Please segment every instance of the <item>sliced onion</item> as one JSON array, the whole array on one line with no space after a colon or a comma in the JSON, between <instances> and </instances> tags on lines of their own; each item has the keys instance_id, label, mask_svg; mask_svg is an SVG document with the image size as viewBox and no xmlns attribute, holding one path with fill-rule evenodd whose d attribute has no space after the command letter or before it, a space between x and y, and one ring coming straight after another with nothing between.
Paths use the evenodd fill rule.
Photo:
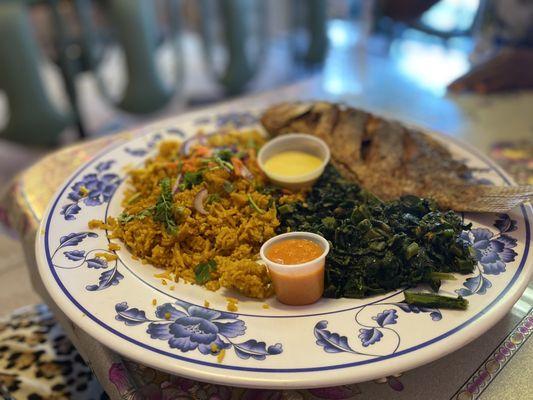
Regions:
<instances>
[{"instance_id":1,"label":"sliced onion","mask_svg":"<svg viewBox=\"0 0 533 400\"><path fill-rule=\"evenodd\" d=\"M208 143L207 138L208 136L212 136L213 134L214 133L206 135L204 134L197 135L198 141L201 145L206 145Z\"/></svg>"},{"instance_id":2,"label":"sliced onion","mask_svg":"<svg viewBox=\"0 0 533 400\"><path fill-rule=\"evenodd\" d=\"M208 196L208 192L205 188L198 192L194 200L194 206L195 210L201 214L206 215L209 213L204 209L204 202Z\"/></svg>"},{"instance_id":3,"label":"sliced onion","mask_svg":"<svg viewBox=\"0 0 533 400\"><path fill-rule=\"evenodd\" d=\"M250 181L254 179L254 176L247 167L243 163L241 167L241 176Z\"/></svg>"},{"instance_id":4,"label":"sliced onion","mask_svg":"<svg viewBox=\"0 0 533 400\"><path fill-rule=\"evenodd\" d=\"M202 144L205 140L205 136L203 135L201 136L195 135L184 141L180 149L180 154L183 156L188 156L193 145L197 144L198 143Z\"/></svg>"},{"instance_id":5,"label":"sliced onion","mask_svg":"<svg viewBox=\"0 0 533 400\"><path fill-rule=\"evenodd\" d=\"M180 155L185 156L186 156L189 154L192 144L196 141L196 137L194 136L184 141L180 149Z\"/></svg>"},{"instance_id":6,"label":"sliced onion","mask_svg":"<svg viewBox=\"0 0 533 400\"><path fill-rule=\"evenodd\" d=\"M175 194L179 191L179 185L181 182L182 178L182 174L180 172L177 177L175 182L172 188L172 193Z\"/></svg>"},{"instance_id":7,"label":"sliced onion","mask_svg":"<svg viewBox=\"0 0 533 400\"><path fill-rule=\"evenodd\" d=\"M209 134L201 134L195 135L189 138L183 142L181 147L180 150L180 155L185 156L189 155L191 149L193 145L198 144L204 145L208 142L207 138L214 135L216 133L213 133Z\"/></svg>"}]
</instances>

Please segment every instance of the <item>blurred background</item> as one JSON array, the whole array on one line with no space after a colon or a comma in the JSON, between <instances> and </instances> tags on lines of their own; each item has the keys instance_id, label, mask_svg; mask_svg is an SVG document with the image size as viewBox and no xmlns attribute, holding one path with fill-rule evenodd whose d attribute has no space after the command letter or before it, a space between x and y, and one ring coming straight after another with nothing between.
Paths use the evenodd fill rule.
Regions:
<instances>
[{"instance_id":1,"label":"blurred background","mask_svg":"<svg viewBox=\"0 0 533 400\"><path fill-rule=\"evenodd\" d=\"M342 101L453 133L460 127L465 129L463 97L454 95L447 86L468 71L499 53L502 47L518 48L531 41L533 14L531 2L516 0L90 0L1 0L0 8L0 183L4 183L22 168L50 149L80 140L106 135L135 125L236 96L261 92L308 79L316 79L315 95ZM532 82L506 82L501 79L461 81L451 88L456 92L473 91L481 94L528 87ZM503 75L520 76L530 74L514 59L497 63ZM513 121L516 136L532 136L530 119ZM487 112L487 125L510 123ZM516 113L532 105L521 101Z\"/></svg>"}]
</instances>

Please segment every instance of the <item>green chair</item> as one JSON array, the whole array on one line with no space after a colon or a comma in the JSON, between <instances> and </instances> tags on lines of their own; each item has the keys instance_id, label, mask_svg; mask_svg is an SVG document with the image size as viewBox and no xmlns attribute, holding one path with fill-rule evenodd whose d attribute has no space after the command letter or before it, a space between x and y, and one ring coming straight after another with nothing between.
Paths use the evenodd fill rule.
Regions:
<instances>
[{"instance_id":1,"label":"green chair","mask_svg":"<svg viewBox=\"0 0 533 400\"><path fill-rule=\"evenodd\" d=\"M0 1L0 90L6 94L9 112L9 119L6 127L0 133L0 137L12 141L30 145L38 145L45 146L57 144L60 133L73 122L72 115L63 112L58 109L54 105L46 92L39 69L42 59L32 35L26 7L19 1Z\"/></svg>"},{"instance_id":2,"label":"green chair","mask_svg":"<svg viewBox=\"0 0 533 400\"><path fill-rule=\"evenodd\" d=\"M260 62L265 38L264 9L264 2L255 0L200 0L201 15L201 32L207 63L212 73L221 85L227 95L234 95L242 92L256 73ZM217 33L213 29L215 25L212 20L219 17L222 28L222 44L227 54L227 63L221 68L221 72L217 74L214 57ZM246 50L247 42L254 33L257 39L256 57L252 58ZM259 13L258 26L252 27L247 24L248 20L251 16L250 13ZM258 32L253 32L254 28ZM220 15L216 16L218 11Z\"/></svg>"},{"instance_id":3,"label":"green chair","mask_svg":"<svg viewBox=\"0 0 533 400\"><path fill-rule=\"evenodd\" d=\"M159 41L159 29L155 9L155 2L143 0L110 0L104 3L106 13L112 25L118 43L124 52L127 72L127 84L122 98L113 105L118 108L131 113L140 114L152 113L161 109L173 98L181 84L183 71L180 49L175 42L177 34L179 11L176 7L179 3L175 0L160 1L159 4L168 6L170 23L170 33L174 46L174 53L177 60L177 85L173 86L165 85L156 65L156 52ZM77 0L77 6L82 28L82 42L91 63L90 69L96 70L96 57L94 53L97 37L95 30L87 11L89 6L87 0ZM104 84L100 81L99 87L103 95L110 99Z\"/></svg>"},{"instance_id":4,"label":"green chair","mask_svg":"<svg viewBox=\"0 0 533 400\"><path fill-rule=\"evenodd\" d=\"M311 67L319 65L323 63L327 54L328 49L327 26L327 0L291 0L291 13L293 24L296 28L303 30L308 38L306 42L306 46L293 45L293 52L295 60L307 66Z\"/></svg>"}]
</instances>

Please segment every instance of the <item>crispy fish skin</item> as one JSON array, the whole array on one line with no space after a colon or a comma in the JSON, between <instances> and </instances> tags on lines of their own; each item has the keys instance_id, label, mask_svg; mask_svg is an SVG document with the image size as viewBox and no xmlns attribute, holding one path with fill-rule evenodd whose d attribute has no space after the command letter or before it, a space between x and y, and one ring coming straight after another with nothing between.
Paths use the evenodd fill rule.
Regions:
<instances>
[{"instance_id":1,"label":"crispy fish skin","mask_svg":"<svg viewBox=\"0 0 533 400\"><path fill-rule=\"evenodd\" d=\"M323 139L330 147L333 163L345 178L356 181L382 199L391 200L407 194L433 198L442 209L452 209L458 211L468 210L468 204L479 195L482 187L469 181L470 169L463 163L454 159L447 148L428 135L394 121L383 119L364 111L342 105L324 102L299 102L274 105L266 110L261 118L261 122L267 131L274 136L286 133L297 132L311 134Z\"/></svg>"}]
</instances>

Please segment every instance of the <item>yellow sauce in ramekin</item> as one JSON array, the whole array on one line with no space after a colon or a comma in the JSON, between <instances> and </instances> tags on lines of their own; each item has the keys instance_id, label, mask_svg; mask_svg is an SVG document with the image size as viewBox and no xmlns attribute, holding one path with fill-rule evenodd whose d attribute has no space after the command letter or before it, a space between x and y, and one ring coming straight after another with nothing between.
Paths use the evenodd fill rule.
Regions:
<instances>
[{"instance_id":1,"label":"yellow sauce in ramekin","mask_svg":"<svg viewBox=\"0 0 533 400\"><path fill-rule=\"evenodd\" d=\"M286 151L274 155L264 163L264 167L265 171L271 174L288 177L294 177L309 174L322 166L323 162L319 157L300 151Z\"/></svg>"}]
</instances>

